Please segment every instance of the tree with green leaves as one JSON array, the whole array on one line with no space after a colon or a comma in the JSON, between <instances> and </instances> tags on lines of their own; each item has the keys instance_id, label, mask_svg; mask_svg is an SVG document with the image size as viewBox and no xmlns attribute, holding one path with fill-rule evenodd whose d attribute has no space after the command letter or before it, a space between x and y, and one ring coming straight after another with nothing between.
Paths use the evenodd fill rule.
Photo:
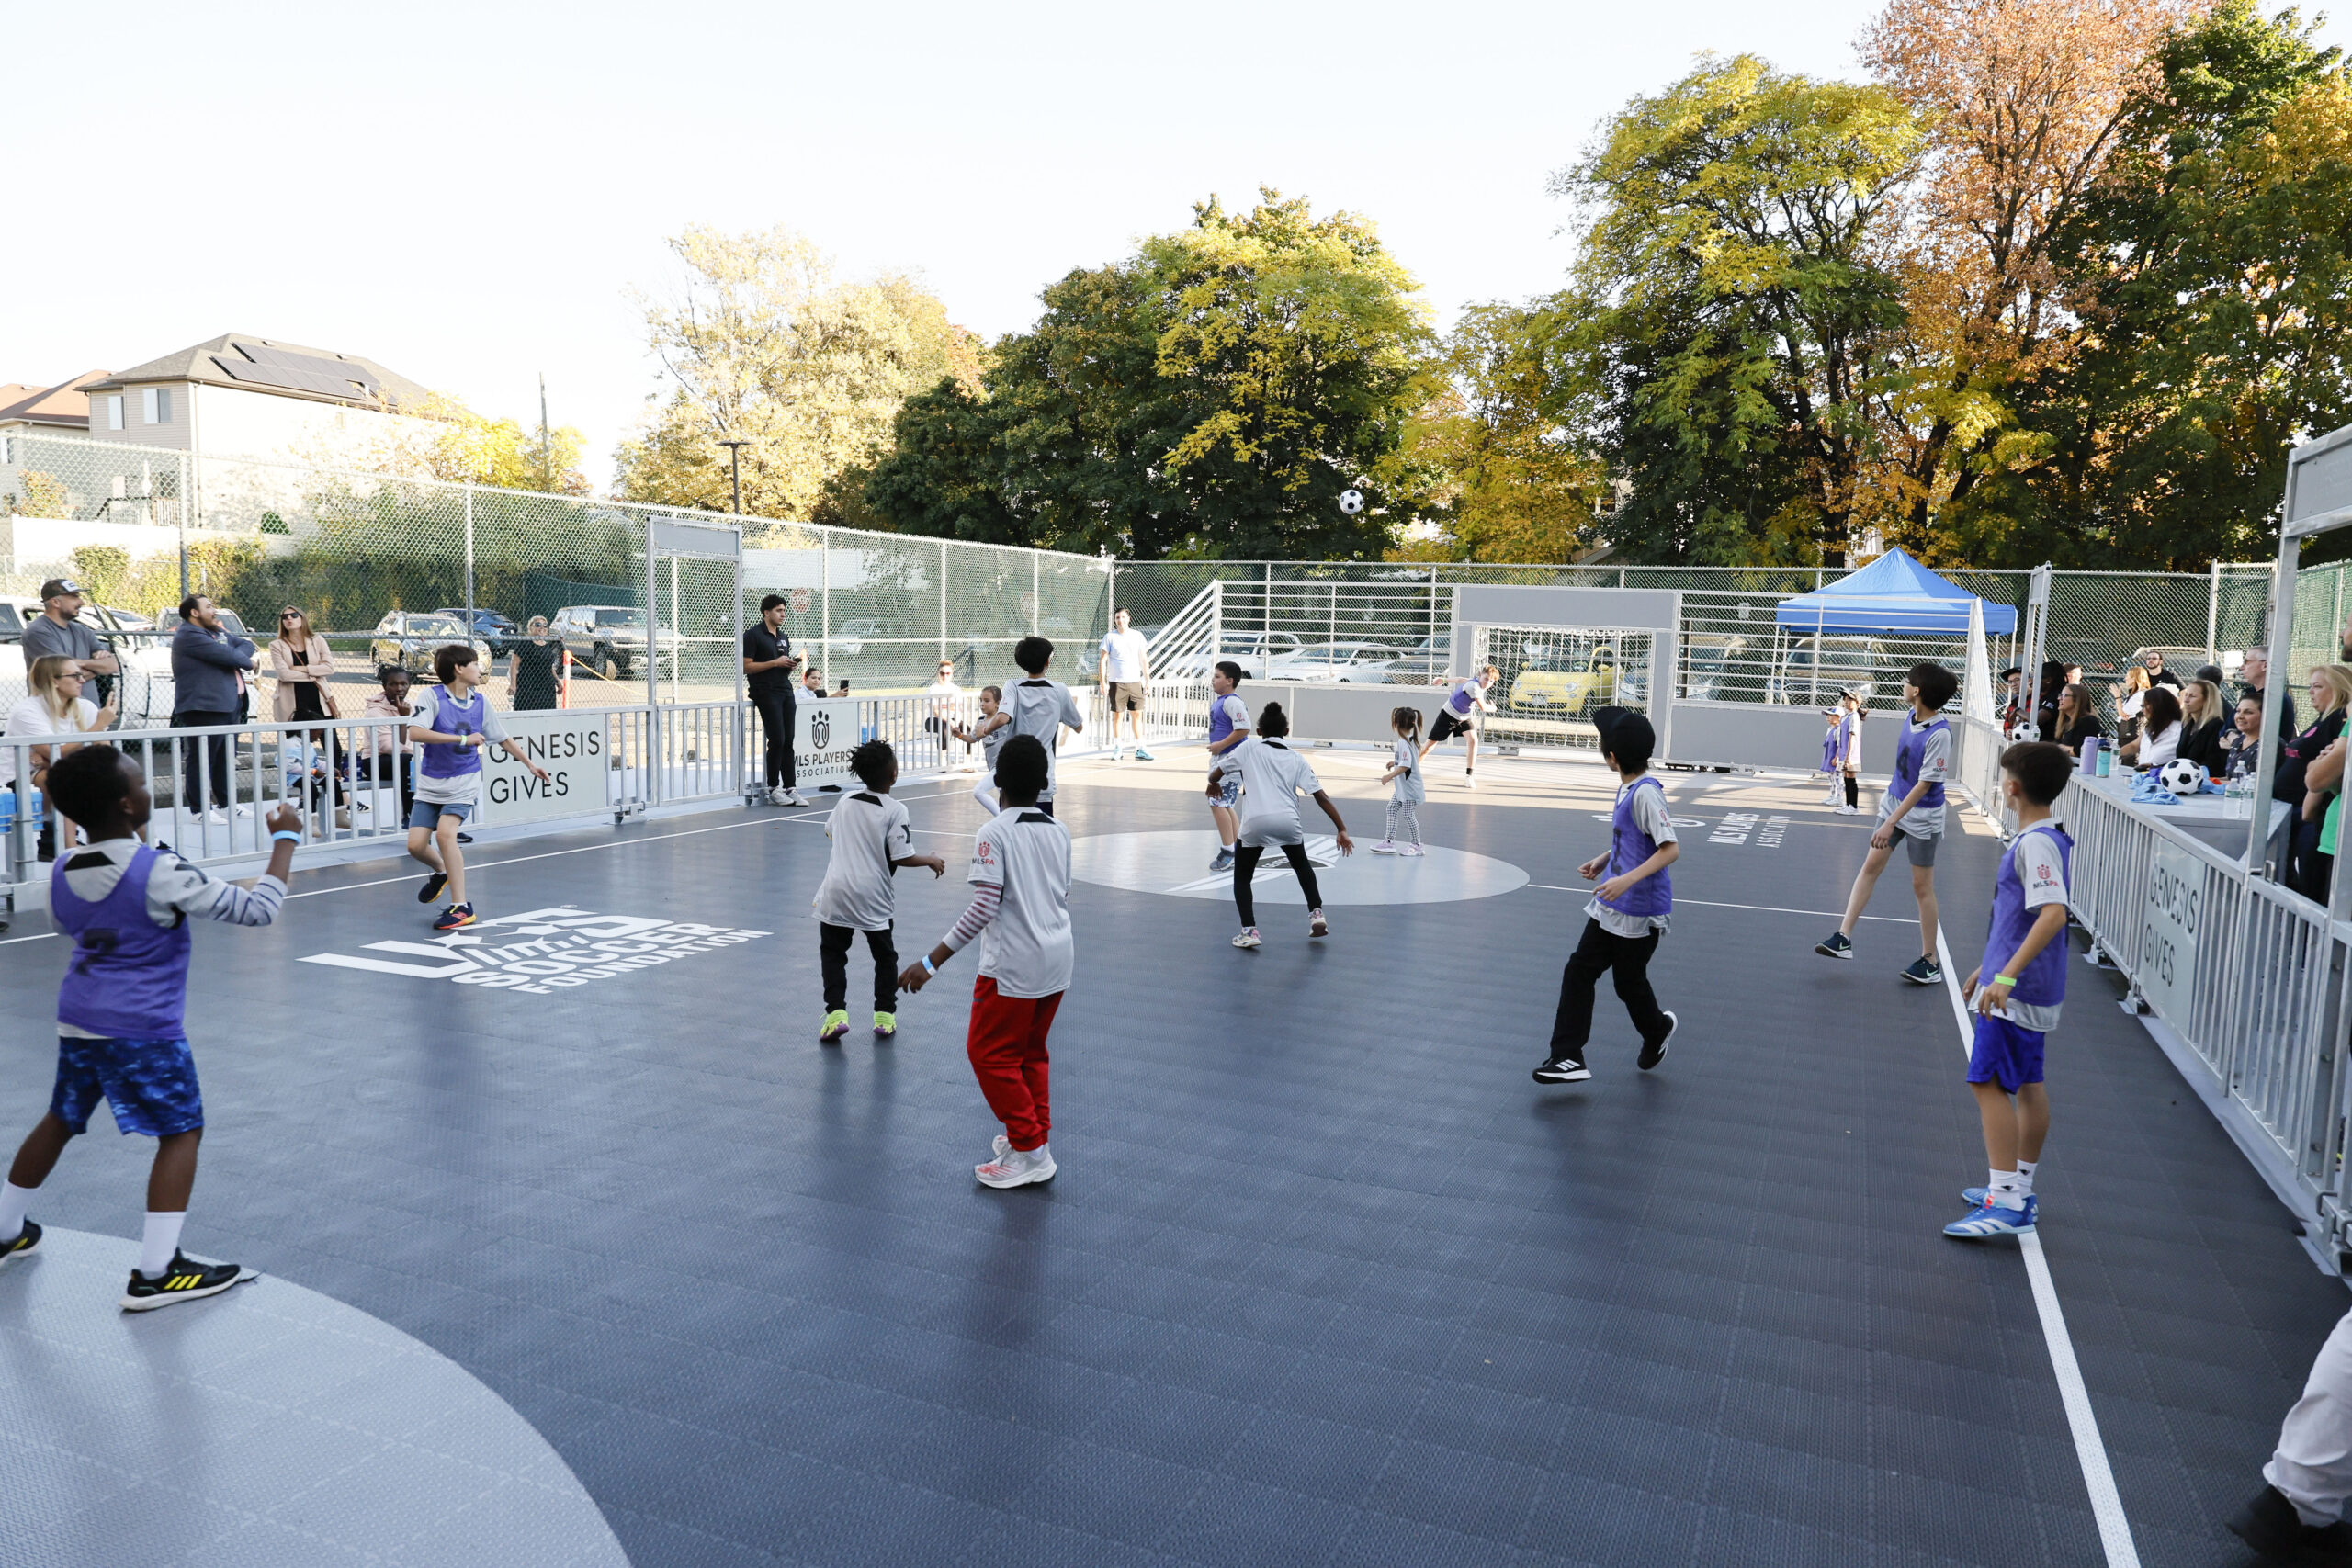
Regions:
<instances>
[{"instance_id":1,"label":"tree with green leaves","mask_svg":"<svg viewBox=\"0 0 2352 1568\"><path fill-rule=\"evenodd\" d=\"M1631 496L1599 529L1626 559L1713 564L1838 560L1873 506L1873 405L1886 395L1904 299L1887 263L1889 202L1915 167L1922 135L1916 117L1887 90L1781 73L1753 56L1710 60L1657 96L1634 98L1589 156L1555 177L1555 189L1579 199L1589 218L1575 286L1555 306L1566 337L1588 355L1600 394L1600 434L1611 476L1630 481Z\"/></svg>"}]
</instances>

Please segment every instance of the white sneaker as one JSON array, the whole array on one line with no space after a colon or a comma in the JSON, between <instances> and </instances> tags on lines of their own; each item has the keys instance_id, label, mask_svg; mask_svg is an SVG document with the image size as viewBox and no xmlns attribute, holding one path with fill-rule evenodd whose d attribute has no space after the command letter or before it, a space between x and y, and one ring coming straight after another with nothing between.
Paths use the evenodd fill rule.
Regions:
<instances>
[{"instance_id":1,"label":"white sneaker","mask_svg":"<svg viewBox=\"0 0 2352 1568\"><path fill-rule=\"evenodd\" d=\"M208 824L225 827L230 825L232 819L227 812L217 807L205 814L204 819Z\"/></svg>"},{"instance_id":2,"label":"white sneaker","mask_svg":"<svg viewBox=\"0 0 2352 1568\"><path fill-rule=\"evenodd\" d=\"M796 789L786 788L772 797L774 804L786 807L801 807L808 804Z\"/></svg>"},{"instance_id":3,"label":"white sneaker","mask_svg":"<svg viewBox=\"0 0 2352 1568\"><path fill-rule=\"evenodd\" d=\"M1310 911L1310 938L1321 938L1329 934L1329 923L1323 910L1319 908Z\"/></svg>"},{"instance_id":4,"label":"white sneaker","mask_svg":"<svg viewBox=\"0 0 2352 1568\"><path fill-rule=\"evenodd\" d=\"M238 818L250 818L254 817L254 811L253 806L243 804L235 806L234 814Z\"/></svg>"},{"instance_id":5,"label":"white sneaker","mask_svg":"<svg viewBox=\"0 0 2352 1568\"><path fill-rule=\"evenodd\" d=\"M1136 761L1148 762L1155 761L1153 754L1138 744L1135 753Z\"/></svg>"},{"instance_id":6,"label":"white sneaker","mask_svg":"<svg viewBox=\"0 0 2352 1568\"><path fill-rule=\"evenodd\" d=\"M1400 847L1397 852L1402 856L1411 858L1425 857L1425 848L1419 844L1408 844Z\"/></svg>"},{"instance_id":7,"label":"white sneaker","mask_svg":"<svg viewBox=\"0 0 2352 1568\"><path fill-rule=\"evenodd\" d=\"M1047 1145L1026 1153L1010 1148L1009 1144L1004 1152L988 1163L975 1167L976 1177L984 1185L997 1189L1006 1189L1052 1180L1057 1169Z\"/></svg>"},{"instance_id":8,"label":"white sneaker","mask_svg":"<svg viewBox=\"0 0 2352 1568\"><path fill-rule=\"evenodd\" d=\"M1370 845L1372 852L1379 854L1391 854L1398 852L1398 846L1392 840L1384 839Z\"/></svg>"},{"instance_id":9,"label":"white sneaker","mask_svg":"<svg viewBox=\"0 0 2352 1568\"><path fill-rule=\"evenodd\" d=\"M1476 784L1475 776L1466 770L1463 779L1463 788L1469 790L1474 790L1477 787Z\"/></svg>"},{"instance_id":10,"label":"white sneaker","mask_svg":"<svg viewBox=\"0 0 2352 1568\"><path fill-rule=\"evenodd\" d=\"M1261 945L1261 938L1258 929L1253 926L1245 929L1232 940L1231 945L1238 949L1256 949Z\"/></svg>"}]
</instances>

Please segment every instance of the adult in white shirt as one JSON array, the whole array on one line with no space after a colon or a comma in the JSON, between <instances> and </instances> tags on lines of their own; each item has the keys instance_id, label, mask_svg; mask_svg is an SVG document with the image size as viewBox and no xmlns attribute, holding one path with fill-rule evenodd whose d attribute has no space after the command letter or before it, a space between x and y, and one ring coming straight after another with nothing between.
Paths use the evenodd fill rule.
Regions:
<instances>
[{"instance_id":1,"label":"adult in white shirt","mask_svg":"<svg viewBox=\"0 0 2352 1568\"><path fill-rule=\"evenodd\" d=\"M2175 759L2185 732L2181 705L2171 687L2153 684L2142 696L2140 735L2119 748L2126 763L2136 768L2157 767Z\"/></svg>"},{"instance_id":2,"label":"adult in white shirt","mask_svg":"<svg viewBox=\"0 0 2352 1568\"><path fill-rule=\"evenodd\" d=\"M922 689L922 695L928 700L929 710L924 719L924 730L938 737L943 755L943 766L947 765L947 750L961 716L963 692L955 678L955 667L952 660L942 660L937 666L933 682ZM967 772L971 766L971 756L967 748L959 766Z\"/></svg>"},{"instance_id":3,"label":"adult in white shirt","mask_svg":"<svg viewBox=\"0 0 2352 1568\"><path fill-rule=\"evenodd\" d=\"M1136 743L1136 760L1146 761L1154 760L1143 744L1139 718L1149 675L1148 644L1144 634L1132 628L1130 612L1122 608L1114 613L1113 628L1101 641L1098 667L1098 693L1107 706L1114 761L1124 754L1119 736L1119 715L1125 711Z\"/></svg>"},{"instance_id":4,"label":"adult in white shirt","mask_svg":"<svg viewBox=\"0 0 2352 1568\"><path fill-rule=\"evenodd\" d=\"M0 788L15 787L19 747L7 742L17 737L47 736L106 730L111 727L116 714L111 703L103 710L82 695L85 682L82 662L67 656L47 655L33 660L28 670L28 694L12 707L0 732ZM25 747L30 788L43 790L51 763L80 747L62 745ZM74 843L74 825L52 808L50 813L55 823L55 846L61 853Z\"/></svg>"}]
</instances>

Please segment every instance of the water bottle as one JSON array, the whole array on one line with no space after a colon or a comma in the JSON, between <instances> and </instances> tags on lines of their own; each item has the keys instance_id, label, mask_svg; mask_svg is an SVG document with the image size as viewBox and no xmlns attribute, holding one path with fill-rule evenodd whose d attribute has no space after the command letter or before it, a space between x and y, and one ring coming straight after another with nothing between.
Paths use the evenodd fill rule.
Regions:
<instances>
[{"instance_id":1,"label":"water bottle","mask_svg":"<svg viewBox=\"0 0 2352 1568\"><path fill-rule=\"evenodd\" d=\"M2111 776L2113 754L2103 749L2098 753L2097 763L2097 776L2102 778Z\"/></svg>"}]
</instances>

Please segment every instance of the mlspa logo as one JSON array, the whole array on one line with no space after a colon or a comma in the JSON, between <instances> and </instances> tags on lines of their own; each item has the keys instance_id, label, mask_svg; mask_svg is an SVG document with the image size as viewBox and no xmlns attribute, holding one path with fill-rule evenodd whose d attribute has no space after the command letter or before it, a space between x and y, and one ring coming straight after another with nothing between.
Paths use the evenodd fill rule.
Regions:
<instances>
[{"instance_id":1,"label":"mlspa logo","mask_svg":"<svg viewBox=\"0 0 2352 1568\"><path fill-rule=\"evenodd\" d=\"M566 905L504 916L425 942L390 940L365 944L359 954L322 953L303 956L300 962L541 995L604 980L774 934L766 931L593 912ZM368 953L396 954L400 957L369 957Z\"/></svg>"}]
</instances>

